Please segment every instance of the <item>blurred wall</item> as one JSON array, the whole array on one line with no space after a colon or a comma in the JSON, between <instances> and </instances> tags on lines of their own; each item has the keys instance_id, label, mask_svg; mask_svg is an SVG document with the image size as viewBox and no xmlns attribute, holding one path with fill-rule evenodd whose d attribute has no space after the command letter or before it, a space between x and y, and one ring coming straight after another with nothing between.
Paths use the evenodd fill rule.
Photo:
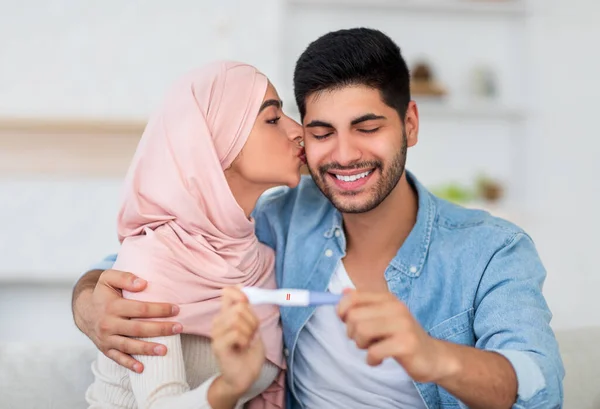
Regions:
<instances>
[{"instance_id":1,"label":"blurred wall","mask_svg":"<svg viewBox=\"0 0 600 409\"><path fill-rule=\"evenodd\" d=\"M181 0L169 3L158 0L105 1L96 3L82 3L72 0L43 1L39 0L25 0L18 2L2 0L0 6L0 109L1 115L38 116L144 119L160 100L165 89L177 76L193 67L214 59L228 57L256 64L277 83L280 45L280 19L282 4L279 0L250 1L234 0L202 1Z\"/></svg>"},{"instance_id":2,"label":"blurred wall","mask_svg":"<svg viewBox=\"0 0 600 409\"><path fill-rule=\"evenodd\" d=\"M527 13L506 13L496 16L468 12L464 15L397 11L374 7L319 7L292 0L196 2L188 0L168 4L157 0L81 4L71 0L48 2L29 0L16 3L0 0L0 118L86 118L143 121L160 100L166 87L179 73L214 58L230 57L256 64L270 77L293 112L291 74L295 58L309 42L328 30L359 25L380 28L395 37L411 63L426 55L452 93L449 108L423 102L421 111L422 127L419 145L409 152L409 167L426 183L431 185L448 180L469 181L482 169L506 182L509 204L503 211L532 234L549 272L545 291L555 317L552 325L560 328L600 324L599 276L594 257L600 225L600 190L597 180L600 142L595 135L595 101L600 92L600 57L590 40L600 38L600 29L591 16L600 14L600 3L590 0L562 0L530 1ZM0 211L6 216L0 234L0 340L42 339L54 327L53 338L80 340L71 324L69 295L72 283L89 264L118 248L114 226L121 180L119 173L128 159L117 151L132 152L132 139L106 139L112 150L104 154L106 172L0 172ZM473 103L468 93L468 71L480 63L491 63L501 77L501 96L493 104ZM82 145L78 151L92 162L97 148L82 130L81 140L50 138L36 142L39 154L61 161L67 147ZM15 135L6 130L0 133L0 148L15 155Z\"/></svg>"},{"instance_id":3,"label":"blurred wall","mask_svg":"<svg viewBox=\"0 0 600 409\"><path fill-rule=\"evenodd\" d=\"M525 173L530 211L530 229L549 272L545 292L554 313L556 326L600 325L600 268L597 263L600 225L600 161L600 139L598 135L598 96L600 92L600 54L595 43L600 37L600 28L597 18L600 14L600 2L592 0L547 0L536 2L538 13L531 21L530 52L533 58L536 115L526 142Z\"/></svg>"}]
</instances>

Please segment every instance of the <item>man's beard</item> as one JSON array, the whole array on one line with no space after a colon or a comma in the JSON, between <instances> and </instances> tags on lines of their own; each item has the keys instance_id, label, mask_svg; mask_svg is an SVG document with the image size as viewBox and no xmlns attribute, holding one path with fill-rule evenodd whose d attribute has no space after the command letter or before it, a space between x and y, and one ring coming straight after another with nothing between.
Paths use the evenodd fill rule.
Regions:
<instances>
[{"instance_id":1,"label":"man's beard","mask_svg":"<svg viewBox=\"0 0 600 409\"><path fill-rule=\"evenodd\" d=\"M381 204L393 190L396 186L404 173L405 167L407 148L407 136L403 129L403 139L401 148L397 153L388 166L384 167L382 161L368 161L358 162L349 166L342 166L337 163L330 163L319 167L316 171L308 166L309 171L313 179L321 191L332 203L336 209L343 213L363 213L372 210ZM342 199L348 197L355 196L354 192L334 192L330 189L329 184L325 182L325 178L329 177L328 170L351 170L354 169L373 169L372 172L380 170L380 176L377 184L370 189L371 196L362 203L352 204L348 204Z\"/></svg>"}]
</instances>

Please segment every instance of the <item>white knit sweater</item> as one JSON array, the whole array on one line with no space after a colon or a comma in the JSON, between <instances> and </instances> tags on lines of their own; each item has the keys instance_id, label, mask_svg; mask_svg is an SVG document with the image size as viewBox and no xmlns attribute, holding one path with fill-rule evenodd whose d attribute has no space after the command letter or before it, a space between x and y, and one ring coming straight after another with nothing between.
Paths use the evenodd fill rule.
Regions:
<instances>
[{"instance_id":1,"label":"white knit sweater","mask_svg":"<svg viewBox=\"0 0 600 409\"><path fill-rule=\"evenodd\" d=\"M211 409L207 399L207 392L212 382L218 374L219 369L208 338L185 334L165 337L158 337L146 340L163 344L167 347L167 354L163 356L135 356L145 366L142 374L135 373L119 365L99 352L97 360L91 366L96 379L86 392L86 399L91 409L137 409ZM279 373L279 368L266 360L259 378L238 403L235 409L241 409L245 403L269 387Z\"/></svg>"}]
</instances>

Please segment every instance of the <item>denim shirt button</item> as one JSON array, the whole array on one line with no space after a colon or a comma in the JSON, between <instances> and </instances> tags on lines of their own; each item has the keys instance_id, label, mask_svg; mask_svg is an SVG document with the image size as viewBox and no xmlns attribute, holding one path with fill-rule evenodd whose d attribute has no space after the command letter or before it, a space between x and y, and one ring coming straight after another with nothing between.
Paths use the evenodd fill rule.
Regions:
<instances>
[{"instance_id":1,"label":"denim shirt button","mask_svg":"<svg viewBox=\"0 0 600 409\"><path fill-rule=\"evenodd\" d=\"M289 357L289 350L288 348L284 348L283 352L286 357Z\"/></svg>"},{"instance_id":2,"label":"denim shirt button","mask_svg":"<svg viewBox=\"0 0 600 409\"><path fill-rule=\"evenodd\" d=\"M342 236L341 235L341 233L339 229L338 228L335 232L335 236L338 237Z\"/></svg>"},{"instance_id":3,"label":"denim shirt button","mask_svg":"<svg viewBox=\"0 0 600 409\"><path fill-rule=\"evenodd\" d=\"M327 249L325 252L325 256L330 257L333 255L333 251L331 249Z\"/></svg>"},{"instance_id":4,"label":"denim shirt button","mask_svg":"<svg viewBox=\"0 0 600 409\"><path fill-rule=\"evenodd\" d=\"M411 266L410 268L410 272L412 273L416 273L417 271L417 267L415 266Z\"/></svg>"}]
</instances>

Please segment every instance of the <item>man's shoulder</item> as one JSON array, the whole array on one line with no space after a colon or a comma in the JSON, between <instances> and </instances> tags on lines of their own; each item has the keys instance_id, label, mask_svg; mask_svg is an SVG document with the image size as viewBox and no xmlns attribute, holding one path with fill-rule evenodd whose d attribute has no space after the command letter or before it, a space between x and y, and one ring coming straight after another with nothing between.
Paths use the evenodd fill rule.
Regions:
<instances>
[{"instance_id":1,"label":"man's shoulder","mask_svg":"<svg viewBox=\"0 0 600 409\"><path fill-rule=\"evenodd\" d=\"M282 249L282 240L286 240L289 231L294 230L294 241L301 236L314 234L315 226L319 226L322 221L329 217L334 208L327 198L323 195L312 179L304 175L296 188L282 187L274 188L264 193L259 199L252 215L256 221L256 233L260 241L274 248L279 244Z\"/></svg>"},{"instance_id":2,"label":"man's shoulder","mask_svg":"<svg viewBox=\"0 0 600 409\"><path fill-rule=\"evenodd\" d=\"M470 208L455 204L440 198L434 196L437 210L437 215L434 226L440 234L447 236L452 236L463 243L471 241L477 242L481 245L487 243L488 245L497 247L505 245L519 235L529 236L520 226L504 218L495 215L484 209Z\"/></svg>"},{"instance_id":3,"label":"man's shoulder","mask_svg":"<svg viewBox=\"0 0 600 409\"><path fill-rule=\"evenodd\" d=\"M476 297L478 287L485 276L490 281L517 280L524 280L534 277L543 277L544 269L532 237L522 228L510 221L481 209L466 208L437 198L437 214L433 225L429 251L436 256L428 258L430 262L429 271L435 272L436 277L452 277L458 294L471 294Z\"/></svg>"}]
</instances>

